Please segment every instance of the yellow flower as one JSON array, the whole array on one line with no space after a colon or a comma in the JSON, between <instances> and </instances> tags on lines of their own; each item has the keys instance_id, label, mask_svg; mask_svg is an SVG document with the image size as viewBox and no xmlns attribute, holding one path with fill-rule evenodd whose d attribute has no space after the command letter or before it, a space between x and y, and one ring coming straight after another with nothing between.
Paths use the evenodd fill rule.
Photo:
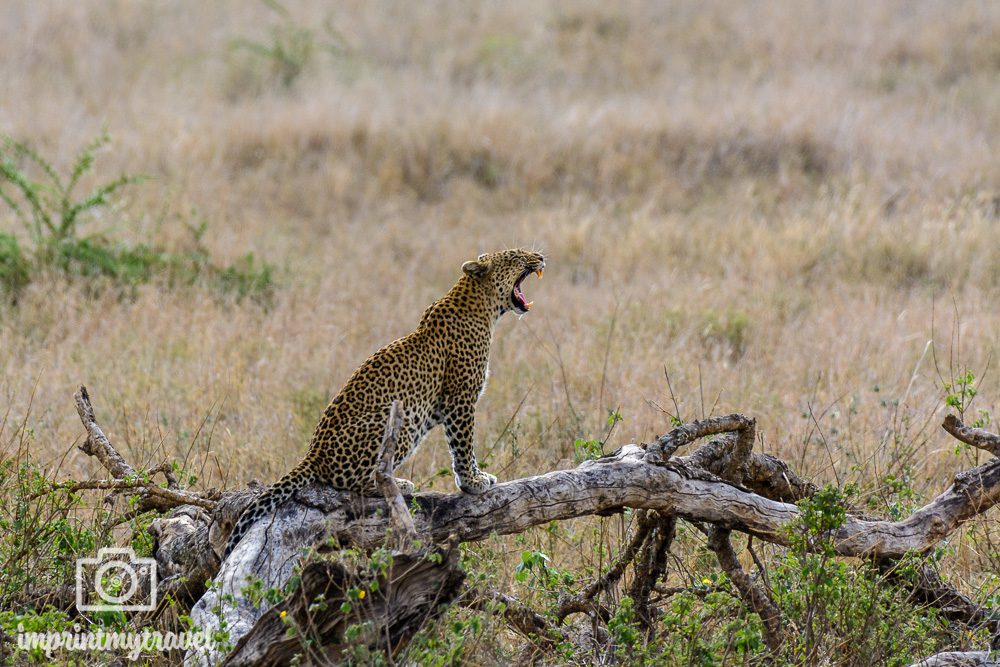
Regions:
<instances>
[{"instance_id":1,"label":"yellow flower","mask_svg":"<svg viewBox=\"0 0 1000 667\"><path fill-rule=\"evenodd\" d=\"M713 583L711 579L707 578L703 578L702 583L707 586L707 585L711 585Z\"/></svg>"},{"instance_id":2,"label":"yellow flower","mask_svg":"<svg viewBox=\"0 0 1000 667\"><path fill-rule=\"evenodd\" d=\"M365 598L366 593L364 590L360 590L358 594L358 599L361 600Z\"/></svg>"},{"instance_id":3,"label":"yellow flower","mask_svg":"<svg viewBox=\"0 0 1000 667\"><path fill-rule=\"evenodd\" d=\"M284 619L287 615L287 610L282 610L279 615L280 617L280 618Z\"/></svg>"}]
</instances>

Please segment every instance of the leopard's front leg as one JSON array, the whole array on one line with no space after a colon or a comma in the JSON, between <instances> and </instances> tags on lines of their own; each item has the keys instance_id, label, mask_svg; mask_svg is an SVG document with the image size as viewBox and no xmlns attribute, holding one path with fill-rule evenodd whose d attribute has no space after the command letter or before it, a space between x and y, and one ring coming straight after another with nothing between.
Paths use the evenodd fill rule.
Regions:
<instances>
[{"instance_id":1,"label":"leopard's front leg","mask_svg":"<svg viewBox=\"0 0 1000 667\"><path fill-rule=\"evenodd\" d=\"M481 470L476 461L473 444L475 408L474 403L460 403L447 410L444 419L444 426L453 464L453 469L458 487L464 492L472 494L482 494L497 483L496 477Z\"/></svg>"}]
</instances>

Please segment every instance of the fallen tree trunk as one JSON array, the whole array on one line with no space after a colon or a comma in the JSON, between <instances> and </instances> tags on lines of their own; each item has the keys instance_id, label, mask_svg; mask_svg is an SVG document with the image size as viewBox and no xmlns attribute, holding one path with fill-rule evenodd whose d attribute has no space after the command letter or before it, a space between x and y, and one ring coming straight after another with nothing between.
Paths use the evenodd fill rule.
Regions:
<instances>
[{"instance_id":1,"label":"fallen tree trunk","mask_svg":"<svg viewBox=\"0 0 1000 667\"><path fill-rule=\"evenodd\" d=\"M786 528L801 515L797 506L767 498L723 480L703 469L670 460L663 464L648 464L644 448L630 444L611 455L581 464L576 468L503 483L479 497L466 494L416 494L409 503L417 532L433 543L452 538L465 542L484 539L493 534L514 534L547 522L619 511L625 508L645 509L747 533L781 546L791 542ZM301 490L293 503L286 504L271 521L260 521L235 549L218 574L222 589L208 591L191 613L198 623L213 623L208 613L226 593L239 597L241 583L248 576L261 578L270 586L282 585L304 546L330 539L340 545L370 549L383 544L391 511L382 498L365 498L319 486ZM953 486L903 521L874 521L848 516L845 524L831 535L838 554L846 556L896 558L910 552L930 549L968 519L1000 502L1000 460L994 460L956 477ZM260 611L243 607L225 617L233 634L255 623ZM224 530L215 540L216 549L224 542Z\"/></svg>"},{"instance_id":2,"label":"fallen tree trunk","mask_svg":"<svg viewBox=\"0 0 1000 667\"><path fill-rule=\"evenodd\" d=\"M280 664L291 658L296 644L277 640L279 627L269 606L246 594L247 588L285 590L304 553L314 546L326 551L350 546L366 551L384 545L394 515L404 544L419 536L424 545L476 541L493 535L521 533L531 527L582 516L615 514L628 508L647 512L649 524L623 560L581 594L565 601L565 613L602 614L596 597L617 581L628 564L652 578L649 586L636 588L637 596L648 599L669 546L676 517L706 526L722 567L738 585L740 597L766 620L768 646L775 652L783 641L781 620L759 583L745 577L726 536L734 530L785 547L791 543L789 528L803 515L794 502L815 493L815 486L797 477L781 460L752 452L755 423L739 414L686 424L647 446L627 445L610 455L564 470L499 484L484 495L421 493L404 502L396 489L383 498L365 497L320 486L305 487L271 516L255 524L223 564L218 561L235 520L254 497L254 492L233 492L209 499L213 509L184 505L154 522L155 554L162 571L183 580L194 572L200 582L211 576L215 584L206 591L187 589L191 598L202 592L190 615L195 624L213 631L225 627L238 650L229 657L233 664L248 664L263 657ZM887 562L912 552L926 552L968 520L1000 503L1000 459L995 459L956 476L950 488L902 521L872 520L848 513L843 524L828 535L837 553ZM310 620L328 642L325 656L341 655L345 627L333 611ZM944 427L964 442L992 451L996 437L950 418ZM298 588L302 601L324 590L322 580L347 576L328 565L319 570L308 564L310 589ZM456 594L455 573L445 567L418 576L443 591L442 601ZM187 664L213 665L227 658L223 651L187 655ZM679 447L712 435L720 435L686 457L672 456ZM956 618L971 624L982 621L982 610L963 611L962 605L954 605ZM509 616L530 629L542 621L523 610ZM300 621L303 607L293 603L282 610ZM393 490L389 464L380 477L385 489ZM947 584L928 582L928 599L942 599L935 586ZM550 627L544 634L553 642L560 635ZM414 553L395 552L395 558L414 558ZM108 455L100 460L117 464L119 458ZM144 497L162 498L148 489Z\"/></svg>"},{"instance_id":3,"label":"fallen tree trunk","mask_svg":"<svg viewBox=\"0 0 1000 667\"><path fill-rule=\"evenodd\" d=\"M703 470L671 463L656 466L646 462L643 448L628 444L611 455L583 463L576 468L502 483L484 495L423 493L412 496L410 506L417 531L436 543L453 535L462 541L477 541L494 534L515 534L537 525L589 515L613 513L626 508L653 510L740 531L783 546L791 544L785 528L802 514L795 505L767 498L722 480ZM970 518L1000 503L1000 460L994 460L956 476L953 486L902 521L867 520L851 516L832 535L838 555L892 558L929 549ZM372 549L383 542L390 512L384 500L315 486L297 492L293 524L277 520L257 527L293 531L302 539L316 544L322 535L340 544ZM224 535L215 537L216 549Z\"/></svg>"}]
</instances>

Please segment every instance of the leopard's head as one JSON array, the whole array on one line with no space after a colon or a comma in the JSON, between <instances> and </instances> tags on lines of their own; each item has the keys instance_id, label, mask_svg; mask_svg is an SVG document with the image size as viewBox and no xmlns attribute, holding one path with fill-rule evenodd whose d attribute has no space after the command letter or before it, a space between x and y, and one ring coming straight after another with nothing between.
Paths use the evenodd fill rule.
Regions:
<instances>
[{"instance_id":1,"label":"leopard's head","mask_svg":"<svg viewBox=\"0 0 1000 667\"><path fill-rule=\"evenodd\" d=\"M481 254L476 260L465 262L462 267L464 273L486 288L488 293L497 300L498 314L513 310L521 315L529 311L533 303L527 300L521 286L522 281L531 273L535 273L541 279L545 265L545 258L539 253L521 249L513 249L492 253Z\"/></svg>"}]
</instances>

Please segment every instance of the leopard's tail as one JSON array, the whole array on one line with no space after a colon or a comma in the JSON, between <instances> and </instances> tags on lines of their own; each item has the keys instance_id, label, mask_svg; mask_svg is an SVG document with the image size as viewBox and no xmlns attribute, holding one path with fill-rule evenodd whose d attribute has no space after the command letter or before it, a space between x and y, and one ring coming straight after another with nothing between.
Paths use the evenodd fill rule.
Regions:
<instances>
[{"instance_id":1,"label":"leopard's tail","mask_svg":"<svg viewBox=\"0 0 1000 667\"><path fill-rule=\"evenodd\" d=\"M313 482L315 477L306 470L304 465L301 464L268 488L259 496L244 510L232 531L224 551L223 560L227 558L236 546L257 521L270 514L281 504L292 497L296 491Z\"/></svg>"}]
</instances>

